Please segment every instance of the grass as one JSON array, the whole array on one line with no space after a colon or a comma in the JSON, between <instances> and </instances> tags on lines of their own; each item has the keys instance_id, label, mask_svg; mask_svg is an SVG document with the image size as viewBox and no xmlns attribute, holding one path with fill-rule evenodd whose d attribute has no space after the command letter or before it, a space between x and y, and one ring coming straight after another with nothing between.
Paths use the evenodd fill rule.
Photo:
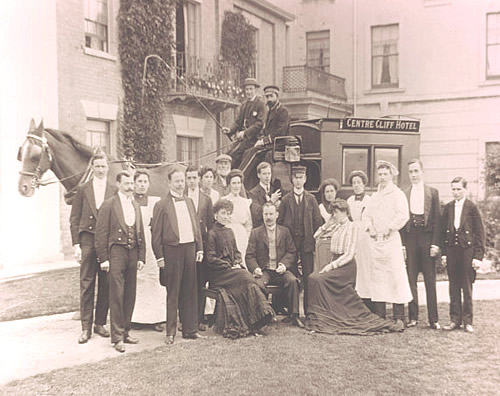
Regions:
<instances>
[{"instance_id":1,"label":"grass","mask_svg":"<svg viewBox=\"0 0 500 396\"><path fill-rule=\"evenodd\" d=\"M472 394L499 394L500 372L500 324L495 313L500 312L500 301L478 301L474 305L476 333L433 331L422 324L403 333L372 336L336 336L316 334L311 335L300 329L281 324L276 325L270 335L258 338L254 337L232 341L218 337L176 344L134 354L129 353L99 362L59 370L10 383L0 388L0 393L8 395L23 395L27 394L54 395L64 394L79 395L163 394L170 395L190 394L205 395L224 394L239 395L274 395L278 394L305 395L344 394L353 395L410 394L414 395L431 394L449 395ZM448 304L439 304L439 312L443 323L447 322Z\"/></svg>"},{"instance_id":2,"label":"grass","mask_svg":"<svg viewBox=\"0 0 500 396\"><path fill-rule=\"evenodd\" d=\"M50 314L69 312L78 310L79 304L79 267L50 271L34 274L29 277L21 279L16 279L0 283L0 321L14 320Z\"/></svg>"}]
</instances>

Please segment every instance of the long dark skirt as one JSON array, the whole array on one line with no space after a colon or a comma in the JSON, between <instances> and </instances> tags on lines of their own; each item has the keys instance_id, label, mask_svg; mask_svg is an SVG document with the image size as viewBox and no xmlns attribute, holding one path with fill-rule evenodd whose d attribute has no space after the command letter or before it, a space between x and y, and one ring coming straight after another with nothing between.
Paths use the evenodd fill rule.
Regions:
<instances>
[{"instance_id":1,"label":"long dark skirt","mask_svg":"<svg viewBox=\"0 0 500 396\"><path fill-rule=\"evenodd\" d=\"M387 332L404 330L392 322L381 318L370 311L365 305L354 289L356 274L356 264L354 260L347 264L324 274L314 273L309 276L308 314L306 320L306 329L324 333L337 334L370 335Z\"/></svg>"},{"instance_id":2,"label":"long dark skirt","mask_svg":"<svg viewBox=\"0 0 500 396\"><path fill-rule=\"evenodd\" d=\"M255 281L252 275L245 269L221 269L223 270L211 271L209 283L211 288L220 288L217 300L217 305L215 313L215 329L217 333L232 339L244 337L257 331L272 320L274 312L264 293Z\"/></svg>"}]
</instances>

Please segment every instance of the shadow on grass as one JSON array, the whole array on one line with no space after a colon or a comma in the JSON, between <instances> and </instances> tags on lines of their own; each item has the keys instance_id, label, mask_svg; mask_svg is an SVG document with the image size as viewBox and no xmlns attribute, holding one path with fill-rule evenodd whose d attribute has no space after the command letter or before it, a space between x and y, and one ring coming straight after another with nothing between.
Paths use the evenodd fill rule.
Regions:
<instances>
[{"instance_id":1,"label":"shadow on grass","mask_svg":"<svg viewBox=\"0 0 500 396\"><path fill-rule=\"evenodd\" d=\"M233 341L218 337L175 344L133 354L129 353L99 362L58 370L26 379L12 382L0 388L0 392L6 394L72 394L81 395L126 394L269 395L380 394L497 394L500 381L500 326L496 314L500 309L500 301L478 301L474 305L476 333L434 331L422 324L403 333L368 336L337 336L317 334L311 335L300 329L281 324L275 325L269 336L257 338L252 337ZM448 320L448 304L439 304L439 312L443 325Z\"/></svg>"}]
</instances>

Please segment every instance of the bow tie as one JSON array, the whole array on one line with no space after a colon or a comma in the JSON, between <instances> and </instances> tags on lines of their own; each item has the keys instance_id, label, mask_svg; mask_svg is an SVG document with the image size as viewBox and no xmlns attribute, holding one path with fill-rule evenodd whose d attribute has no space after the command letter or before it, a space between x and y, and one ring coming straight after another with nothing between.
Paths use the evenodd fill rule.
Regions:
<instances>
[{"instance_id":1,"label":"bow tie","mask_svg":"<svg viewBox=\"0 0 500 396\"><path fill-rule=\"evenodd\" d=\"M355 194L355 201L362 201L364 197L365 194L363 193L361 194Z\"/></svg>"}]
</instances>

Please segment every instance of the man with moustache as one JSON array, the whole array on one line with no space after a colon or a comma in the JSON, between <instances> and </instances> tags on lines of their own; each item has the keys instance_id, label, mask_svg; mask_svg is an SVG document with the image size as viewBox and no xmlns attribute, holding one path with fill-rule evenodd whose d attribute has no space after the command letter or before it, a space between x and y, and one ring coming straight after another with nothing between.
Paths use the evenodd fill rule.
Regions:
<instances>
[{"instance_id":1,"label":"man with moustache","mask_svg":"<svg viewBox=\"0 0 500 396\"><path fill-rule=\"evenodd\" d=\"M256 228L263 224L262 209L263 205L267 202L271 202L275 205L278 205L282 194L280 189L275 187L271 182L272 172L271 164L267 162L261 162L257 167L257 175L259 179L259 183L251 190L249 192L249 197L252 201L251 207L252 221L253 227Z\"/></svg>"},{"instance_id":2,"label":"man with moustache","mask_svg":"<svg viewBox=\"0 0 500 396\"><path fill-rule=\"evenodd\" d=\"M264 119L265 107L263 102L257 95L257 90L260 86L255 78L246 78L244 82L244 89L247 100L241 105L238 116L235 120L231 128L223 128L221 131L230 137L235 136L236 140L231 149L227 152L232 158L232 167L238 168L244 152L255 145L258 136L264 124Z\"/></svg>"},{"instance_id":3,"label":"man with moustache","mask_svg":"<svg viewBox=\"0 0 500 396\"><path fill-rule=\"evenodd\" d=\"M275 137L288 135L290 127L290 117L288 111L279 100L279 87L272 85L268 85L264 89L266 103L269 108L264 127L259 136L254 146L245 151L240 165L240 169L244 170L256 155L259 162L264 158L266 151L271 148Z\"/></svg>"},{"instance_id":4,"label":"man with moustache","mask_svg":"<svg viewBox=\"0 0 500 396\"><path fill-rule=\"evenodd\" d=\"M410 212L410 219L400 231L403 245L406 251L406 268L413 299L409 304L409 320L407 327L417 326L419 315L417 281L419 272L423 272L426 293L428 318L430 327L439 330L441 327L438 321L438 316L436 290L436 268L435 260L439 253L440 228L440 209L439 194L436 189L425 184L423 180L423 166L421 161L416 158L408 162L408 170L411 186L403 190L407 198Z\"/></svg>"},{"instance_id":5,"label":"man with moustache","mask_svg":"<svg viewBox=\"0 0 500 396\"><path fill-rule=\"evenodd\" d=\"M76 258L80 262L80 315L82 331L77 343L84 344L91 338L92 325L94 321L94 333L98 334L103 337L109 337L109 333L105 326L107 318L109 304L108 299L108 286L107 273L102 270L97 260L95 246L95 231L98 212L104 200L112 196L116 189L107 183L108 163L105 154L95 154L90 161L93 176L90 180L78 188L72 204L70 219L70 229ZM96 274L98 282L97 300L94 320L94 296L96 280Z\"/></svg>"},{"instance_id":6,"label":"man with moustache","mask_svg":"<svg viewBox=\"0 0 500 396\"><path fill-rule=\"evenodd\" d=\"M96 251L102 268L109 272L109 281L111 336L111 340L116 351L123 353L125 349L124 343L136 344L140 341L130 335L131 321L134 308L136 293L137 270L143 270L145 259L145 244L144 231L140 208L133 198L134 180L131 174L126 171L120 171L116 178L118 189L118 193L104 202L98 215L96 233Z\"/></svg>"},{"instance_id":7,"label":"man with moustache","mask_svg":"<svg viewBox=\"0 0 500 396\"><path fill-rule=\"evenodd\" d=\"M199 170L193 166L189 166L185 171L187 190L187 195L193 202L199 221L202 239L204 247L206 247L208 232L212 227L214 223L214 217L211 198L199 189L200 176ZM198 297L198 318L199 324L198 328L201 332L206 330L205 324L203 324L206 298L203 294L202 290L208 280L208 276L205 262L206 254L204 254L204 260L197 263Z\"/></svg>"},{"instance_id":8,"label":"man with moustache","mask_svg":"<svg viewBox=\"0 0 500 396\"><path fill-rule=\"evenodd\" d=\"M197 283L196 268L196 263L201 263L203 259L203 245L199 222L193 202L190 198L184 196L185 184L185 177L184 168L175 164L168 173L169 192L154 206L152 222L152 241L153 251L159 267L163 268L164 278L167 289L167 315L166 344L173 344L176 333L178 311L182 321L182 328L183 338L192 339L205 338L198 333Z\"/></svg>"},{"instance_id":9,"label":"man with moustache","mask_svg":"<svg viewBox=\"0 0 500 396\"><path fill-rule=\"evenodd\" d=\"M291 323L300 328L304 328L304 324L299 320L299 281L290 270L295 265L296 257L296 251L292 236L287 227L276 224L278 213L276 206L270 201L264 204L262 209L264 224L252 230L246 254L246 262L248 269L253 275L263 289L266 285L277 285L284 289L287 297L289 319Z\"/></svg>"},{"instance_id":10,"label":"man with moustache","mask_svg":"<svg viewBox=\"0 0 500 396\"><path fill-rule=\"evenodd\" d=\"M323 221L316 198L304 188L306 181L306 167L302 166L294 166L292 170L291 180L293 185L293 190L283 198L279 208L278 224L286 226L291 232L298 255L301 261L302 271L302 281L304 289L304 299L303 303L304 313L307 314L308 277L313 271L313 256L315 249L315 242L314 235L317 229L322 225Z\"/></svg>"},{"instance_id":11,"label":"man with moustache","mask_svg":"<svg viewBox=\"0 0 500 396\"><path fill-rule=\"evenodd\" d=\"M450 324L442 328L451 332L460 328L463 323L465 332L473 333L473 316L472 287L476 274L476 270L480 267L485 251L485 236L483 223L479 210L473 202L466 198L467 190L467 180L462 177L455 177L451 183L452 193L454 200L445 205L441 222L441 236L442 262L447 268L449 283L450 307Z\"/></svg>"}]
</instances>

